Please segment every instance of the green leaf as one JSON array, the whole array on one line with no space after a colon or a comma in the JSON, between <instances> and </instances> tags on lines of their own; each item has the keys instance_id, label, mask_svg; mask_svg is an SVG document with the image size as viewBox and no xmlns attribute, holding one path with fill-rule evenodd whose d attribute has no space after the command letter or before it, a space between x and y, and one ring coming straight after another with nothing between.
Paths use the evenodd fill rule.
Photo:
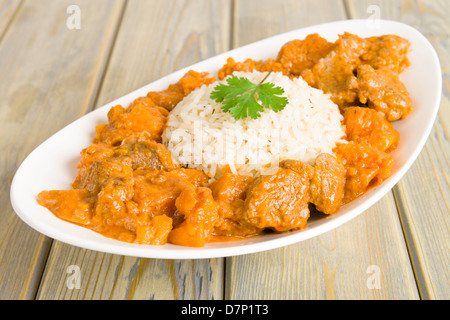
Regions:
<instances>
[{"instance_id":1,"label":"green leaf","mask_svg":"<svg viewBox=\"0 0 450 320\"><path fill-rule=\"evenodd\" d=\"M251 95L246 95L239 98L229 99L229 106L228 111L232 114L235 119L241 119L245 118L249 116L253 119L259 118L260 113L264 108L258 103L256 101Z\"/></svg>"},{"instance_id":2,"label":"green leaf","mask_svg":"<svg viewBox=\"0 0 450 320\"><path fill-rule=\"evenodd\" d=\"M261 102L264 107L269 108L276 112L283 110L289 100L285 97L279 96L284 93L283 89L279 87L275 87L273 83L266 83L261 85L257 93Z\"/></svg>"},{"instance_id":3,"label":"green leaf","mask_svg":"<svg viewBox=\"0 0 450 320\"><path fill-rule=\"evenodd\" d=\"M242 119L249 116L253 119L257 119L264 108L269 108L276 112L283 110L288 103L288 99L281 96L285 91L280 87L276 87L273 83L263 83L267 78L271 71L266 76L259 84L255 84L246 78L234 76L230 77L226 80L227 84L220 84L216 86L210 96L210 98L222 104L222 110L231 114L236 119Z\"/></svg>"}]
</instances>

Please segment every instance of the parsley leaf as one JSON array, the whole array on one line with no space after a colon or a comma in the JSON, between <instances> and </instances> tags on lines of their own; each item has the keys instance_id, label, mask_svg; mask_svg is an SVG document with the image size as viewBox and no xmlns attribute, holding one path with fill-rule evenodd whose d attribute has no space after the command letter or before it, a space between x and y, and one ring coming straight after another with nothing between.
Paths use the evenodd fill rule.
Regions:
<instances>
[{"instance_id":1,"label":"parsley leaf","mask_svg":"<svg viewBox=\"0 0 450 320\"><path fill-rule=\"evenodd\" d=\"M227 84L221 84L216 86L210 96L211 99L223 104L222 109L225 112L230 112L235 119L242 119L249 116L253 119L260 117L264 108L268 108L276 112L283 110L289 101L286 97L280 96L285 92L281 87L277 87L272 83L263 83L272 71L271 70L259 84L255 84L246 78L240 78L236 76L232 76L226 80Z\"/></svg>"}]
</instances>

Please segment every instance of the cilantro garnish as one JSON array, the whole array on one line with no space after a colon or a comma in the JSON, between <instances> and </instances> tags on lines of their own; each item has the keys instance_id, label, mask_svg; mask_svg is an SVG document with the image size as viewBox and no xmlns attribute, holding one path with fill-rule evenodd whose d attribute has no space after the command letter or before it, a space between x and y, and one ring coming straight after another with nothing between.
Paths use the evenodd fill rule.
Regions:
<instances>
[{"instance_id":1,"label":"cilantro garnish","mask_svg":"<svg viewBox=\"0 0 450 320\"><path fill-rule=\"evenodd\" d=\"M263 83L272 71L270 71L259 84L255 84L246 78L240 78L236 76L229 77L226 81L229 85L221 84L216 86L210 96L211 99L223 104L222 109L225 112L230 112L235 119L241 119L249 116L253 119L257 119L264 108L269 108L276 112L283 110L289 101L286 97L280 96L285 92L282 88L274 85L273 83Z\"/></svg>"}]
</instances>

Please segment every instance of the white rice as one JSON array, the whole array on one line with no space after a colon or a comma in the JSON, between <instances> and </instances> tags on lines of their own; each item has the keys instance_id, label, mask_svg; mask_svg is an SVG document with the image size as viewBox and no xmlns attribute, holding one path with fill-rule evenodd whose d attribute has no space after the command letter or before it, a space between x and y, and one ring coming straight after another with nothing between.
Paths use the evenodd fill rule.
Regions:
<instances>
[{"instance_id":1,"label":"white rice","mask_svg":"<svg viewBox=\"0 0 450 320\"><path fill-rule=\"evenodd\" d=\"M190 168L201 170L213 177L218 177L222 169L228 164L232 172L247 175L269 174L278 164L280 160L292 159L314 164L315 158L321 153L331 153L336 144L345 137L344 129L341 124L343 118L337 105L331 101L329 95L311 87L301 78L291 79L281 73L270 73L266 81L282 87L289 102L283 110L278 112L265 108L258 119L234 119L230 113L221 111L222 105L209 98L216 85L226 80L203 86L195 90L185 97L169 114L167 126L163 134L163 143L179 163ZM248 73L234 72L234 76L245 77L257 85L268 73L254 72Z\"/></svg>"}]
</instances>

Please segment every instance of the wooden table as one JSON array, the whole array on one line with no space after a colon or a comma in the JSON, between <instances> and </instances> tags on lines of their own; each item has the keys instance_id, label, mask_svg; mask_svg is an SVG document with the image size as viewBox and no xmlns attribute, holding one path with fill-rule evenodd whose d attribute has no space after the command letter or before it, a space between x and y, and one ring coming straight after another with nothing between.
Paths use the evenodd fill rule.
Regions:
<instances>
[{"instance_id":1,"label":"wooden table","mask_svg":"<svg viewBox=\"0 0 450 320\"><path fill-rule=\"evenodd\" d=\"M0 0L0 178L0 299L305 299L450 299L450 169L450 55L450 3L445 0L394 1L386 0L190 0L58 0ZM100 253L71 246L48 238L33 230L20 220L12 209L9 199L9 188L16 169L30 152L59 129L92 110L169 73L209 57L269 36L310 25L342 19L367 18L379 12L381 18L401 21L418 29L431 41L440 56L444 78L443 98L438 117L426 146L409 172L381 201L352 221L330 232L301 243L270 251L228 258L195 260L168 260L146 259ZM80 287L67 285L74 265L80 272Z\"/></svg>"}]
</instances>

